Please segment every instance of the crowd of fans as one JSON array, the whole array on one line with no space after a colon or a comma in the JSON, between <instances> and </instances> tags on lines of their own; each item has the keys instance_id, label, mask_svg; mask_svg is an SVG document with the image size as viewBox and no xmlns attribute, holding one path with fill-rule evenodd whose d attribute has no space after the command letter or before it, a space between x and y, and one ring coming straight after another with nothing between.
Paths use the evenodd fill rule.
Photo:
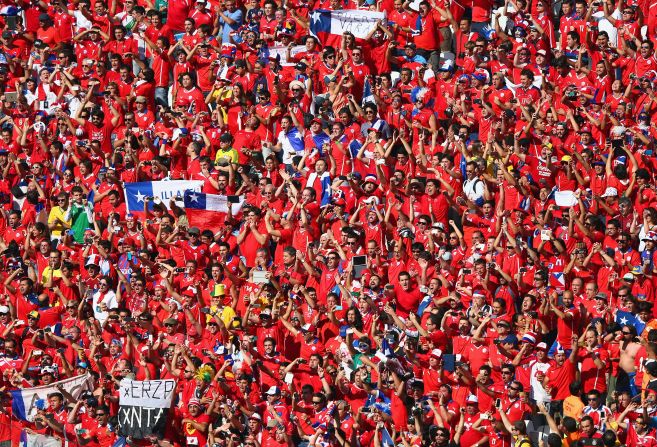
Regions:
<instances>
[{"instance_id":1,"label":"crowd of fans","mask_svg":"<svg viewBox=\"0 0 657 447\"><path fill-rule=\"evenodd\" d=\"M117 442L137 446L314 447L657 446L657 291L656 90L657 7L649 1L443 0L322 0L169 0L1 0L0 5L0 267L0 447L17 446L22 432L61 439L63 446L110 446ZM176 393L164 432L139 439L119 436L119 382L123 380L176 379ZM141 196L140 210L126 209L125 183L176 180L202 180L202 193L243 197L213 220L219 231L191 225L180 202ZM310 33L315 9L386 11L365 39L349 34L319 38ZM44 385L91 373L95 388L79 397L56 385L28 423L13 414L11 391Z\"/></svg>"}]
</instances>

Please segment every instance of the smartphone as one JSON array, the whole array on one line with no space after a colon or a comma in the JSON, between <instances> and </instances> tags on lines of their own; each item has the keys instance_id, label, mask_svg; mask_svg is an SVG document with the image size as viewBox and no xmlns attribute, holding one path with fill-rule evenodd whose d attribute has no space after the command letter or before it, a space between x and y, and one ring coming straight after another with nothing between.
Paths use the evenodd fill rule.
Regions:
<instances>
[{"instance_id":1,"label":"smartphone","mask_svg":"<svg viewBox=\"0 0 657 447\"><path fill-rule=\"evenodd\" d=\"M495 401L495 406L496 408L500 408L501 406L501 399L499 398L498 397Z\"/></svg>"},{"instance_id":2,"label":"smartphone","mask_svg":"<svg viewBox=\"0 0 657 447\"><path fill-rule=\"evenodd\" d=\"M8 102L16 102L18 98L18 93L16 92L9 92L5 93L5 101ZM10 17L6 16L5 15L5 19L7 19Z\"/></svg>"},{"instance_id":3,"label":"smartphone","mask_svg":"<svg viewBox=\"0 0 657 447\"><path fill-rule=\"evenodd\" d=\"M352 258L354 278L358 279L362 277L363 271L366 270L367 258L365 255L359 255Z\"/></svg>"},{"instance_id":4,"label":"smartphone","mask_svg":"<svg viewBox=\"0 0 657 447\"><path fill-rule=\"evenodd\" d=\"M17 28L17 15L8 15L4 17L4 19L8 29L11 31L15 31Z\"/></svg>"},{"instance_id":5,"label":"smartphone","mask_svg":"<svg viewBox=\"0 0 657 447\"><path fill-rule=\"evenodd\" d=\"M228 195L227 197L227 201L230 203L236 204L240 203L240 196L234 196Z\"/></svg>"},{"instance_id":6,"label":"smartphone","mask_svg":"<svg viewBox=\"0 0 657 447\"><path fill-rule=\"evenodd\" d=\"M462 271L464 275L470 274L472 273L471 269L463 269Z\"/></svg>"},{"instance_id":7,"label":"smartphone","mask_svg":"<svg viewBox=\"0 0 657 447\"><path fill-rule=\"evenodd\" d=\"M178 267L174 269L174 272L177 273L183 273L185 272L185 268L183 267Z\"/></svg>"},{"instance_id":8,"label":"smartphone","mask_svg":"<svg viewBox=\"0 0 657 447\"><path fill-rule=\"evenodd\" d=\"M361 413L370 413L371 409L368 407L364 407L361 409Z\"/></svg>"},{"instance_id":9,"label":"smartphone","mask_svg":"<svg viewBox=\"0 0 657 447\"><path fill-rule=\"evenodd\" d=\"M457 355L451 354L444 354L443 357L443 368L445 371L452 372L455 370L456 356Z\"/></svg>"}]
</instances>

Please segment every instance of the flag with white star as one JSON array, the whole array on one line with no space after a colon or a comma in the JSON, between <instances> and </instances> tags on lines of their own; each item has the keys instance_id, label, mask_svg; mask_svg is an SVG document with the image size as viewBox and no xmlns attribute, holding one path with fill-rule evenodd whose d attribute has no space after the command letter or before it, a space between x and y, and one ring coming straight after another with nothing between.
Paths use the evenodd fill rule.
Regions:
<instances>
[{"instance_id":1,"label":"flag with white star","mask_svg":"<svg viewBox=\"0 0 657 447\"><path fill-rule=\"evenodd\" d=\"M359 39L365 39L371 31L375 29L379 20L385 21L385 13L380 12L351 9L344 9L342 10L315 10L310 15L310 33L318 39L323 46L330 45L338 48L340 44L340 38L345 32L349 32Z\"/></svg>"},{"instance_id":2,"label":"flag with white star","mask_svg":"<svg viewBox=\"0 0 657 447\"><path fill-rule=\"evenodd\" d=\"M184 195L184 204L185 210L190 227L194 226L203 229L209 229L215 232L219 230L223 224L230 207L231 214L234 216L240 213L244 200L244 196L233 196L209 194L200 193L193 191L187 191Z\"/></svg>"},{"instance_id":3,"label":"flag with white star","mask_svg":"<svg viewBox=\"0 0 657 447\"><path fill-rule=\"evenodd\" d=\"M171 199L177 199L181 200L186 191L200 191L203 185L203 181L173 180L168 181L125 183L125 198L127 211L132 214L140 215L144 210L144 203L148 202L149 209L152 209L154 203L159 201L169 208Z\"/></svg>"},{"instance_id":4,"label":"flag with white star","mask_svg":"<svg viewBox=\"0 0 657 447\"><path fill-rule=\"evenodd\" d=\"M638 335L641 335L645 327L645 322L643 322L635 315L629 312L618 310L616 314L615 322L622 326L627 325L635 327Z\"/></svg>"}]
</instances>

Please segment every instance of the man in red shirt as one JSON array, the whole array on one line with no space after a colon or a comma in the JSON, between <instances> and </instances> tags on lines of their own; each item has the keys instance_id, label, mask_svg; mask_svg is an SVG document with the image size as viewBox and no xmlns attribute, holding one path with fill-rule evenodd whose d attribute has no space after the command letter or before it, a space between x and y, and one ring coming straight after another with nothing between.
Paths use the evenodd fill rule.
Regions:
<instances>
[{"instance_id":1,"label":"man in red shirt","mask_svg":"<svg viewBox=\"0 0 657 447\"><path fill-rule=\"evenodd\" d=\"M412 283L410 273L403 271L398 274L398 287L395 287L394 294L397 306L396 311L402 317L407 318L410 312L414 312L423 297L422 293L416 285Z\"/></svg>"}]
</instances>

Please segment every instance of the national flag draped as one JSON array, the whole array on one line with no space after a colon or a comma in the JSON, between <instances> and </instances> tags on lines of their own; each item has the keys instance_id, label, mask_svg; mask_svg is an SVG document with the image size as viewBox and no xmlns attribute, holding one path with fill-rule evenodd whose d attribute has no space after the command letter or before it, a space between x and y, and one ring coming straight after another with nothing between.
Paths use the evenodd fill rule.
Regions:
<instances>
[{"instance_id":1,"label":"national flag draped","mask_svg":"<svg viewBox=\"0 0 657 447\"><path fill-rule=\"evenodd\" d=\"M639 320L637 316L629 312L617 310L615 322L621 325L628 325L633 326L637 329L637 334L641 335L645 327L645 323Z\"/></svg>"},{"instance_id":2,"label":"national flag draped","mask_svg":"<svg viewBox=\"0 0 657 447\"><path fill-rule=\"evenodd\" d=\"M385 20L385 13L359 10L320 10L312 11L310 18L310 31L320 42L324 46L328 45L339 48L341 36L346 32L350 32L358 39L365 39L371 31L375 29L378 20Z\"/></svg>"},{"instance_id":3,"label":"national flag draped","mask_svg":"<svg viewBox=\"0 0 657 447\"><path fill-rule=\"evenodd\" d=\"M216 233L223 225L225 220L225 216L228 212L228 203L231 202L231 211L233 215L238 214L241 210L244 200L244 196L230 196L199 193L194 191L187 191L184 195L184 205L188 222L190 226L195 226L204 229L209 229Z\"/></svg>"},{"instance_id":4,"label":"national flag draped","mask_svg":"<svg viewBox=\"0 0 657 447\"><path fill-rule=\"evenodd\" d=\"M23 430L20 434L20 440L19 447L61 447L62 443L61 439L36 433Z\"/></svg>"},{"instance_id":5,"label":"national flag draped","mask_svg":"<svg viewBox=\"0 0 657 447\"><path fill-rule=\"evenodd\" d=\"M381 431L381 447L394 447L395 445L387 429L384 427Z\"/></svg>"},{"instance_id":6,"label":"national flag draped","mask_svg":"<svg viewBox=\"0 0 657 447\"><path fill-rule=\"evenodd\" d=\"M89 391L93 390L93 380L91 374L82 375L56 382L52 384L43 386L15 390L11 391L12 399L12 409L14 416L21 420L32 421L37 409L37 405L41 402L47 402L48 395L58 391L58 387L61 386L75 398L77 399L83 391Z\"/></svg>"},{"instance_id":7,"label":"national flag draped","mask_svg":"<svg viewBox=\"0 0 657 447\"><path fill-rule=\"evenodd\" d=\"M368 76L365 80L363 90L362 100L362 104L360 104L364 107L366 103L373 103L376 101L375 100L371 83L369 78Z\"/></svg>"},{"instance_id":8,"label":"national flag draped","mask_svg":"<svg viewBox=\"0 0 657 447\"><path fill-rule=\"evenodd\" d=\"M195 191L200 192L203 185L203 181L173 180L168 181L125 183L125 196L127 211L130 213L139 215L143 213L144 205L144 198L149 197L159 199L168 209L170 199L178 197L182 198L186 191ZM152 209L153 203L153 199L149 203L149 209Z\"/></svg>"}]
</instances>

